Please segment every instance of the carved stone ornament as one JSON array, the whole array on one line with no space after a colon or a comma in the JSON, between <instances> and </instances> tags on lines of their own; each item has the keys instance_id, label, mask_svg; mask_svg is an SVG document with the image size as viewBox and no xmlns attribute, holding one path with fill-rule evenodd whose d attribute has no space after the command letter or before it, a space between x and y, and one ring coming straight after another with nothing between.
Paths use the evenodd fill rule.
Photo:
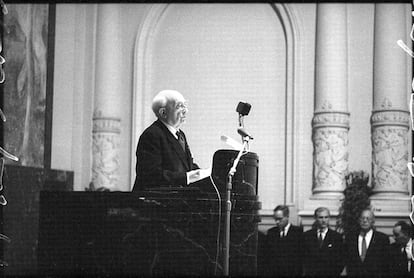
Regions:
<instances>
[{"instance_id":1,"label":"carved stone ornament","mask_svg":"<svg viewBox=\"0 0 414 278\"><path fill-rule=\"evenodd\" d=\"M328 111L332 110L332 106L333 107L331 103L328 101L326 100L321 104L320 109L323 111Z\"/></svg>"},{"instance_id":2,"label":"carved stone ornament","mask_svg":"<svg viewBox=\"0 0 414 278\"><path fill-rule=\"evenodd\" d=\"M116 190L118 185L120 162L119 164L120 126L120 121L117 119L102 118L98 119L94 119L93 126L93 141L92 152L93 156L92 175L92 182L96 188L103 187L112 190Z\"/></svg>"},{"instance_id":3,"label":"carved stone ornament","mask_svg":"<svg viewBox=\"0 0 414 278\"><path fill-rule=\"evenodd\" d=\"M387 109L388 111L391 107L392 108L393 105L391 101L386 97L385 96L381 104L380 105L382 109Z\"/></svg>"},{"instance_id":4,"label":"carved stone ornament","mask_svg":"<svg viewBox=\"0 0 414 278\"><path fill-rule=\"evenodd\" d=\"M348 172L348 129L329 127L325 128L319 128L314 130L313 137L314 150L313 159L314 168L313 177L313 192L323 191L334 192L343 191L345 187L345 176Z\"/></svg>"},{"instance_id":5,"label":"carved stone ornament","mask_svg":"<svg viewBox=\"0 0 414 278\"><path fill-rule=\"evenodd\" d=\"M408 111L398 110L386 110L382 111L374 111L372 114L371 119L371 123L372 127L383 126L400 126L404 127L409 128L410 122L410 115Z\"/></svg>"},{"instance_id":6,"label":"carved stone ornament","mask_svg":"<svg viewBox=\"0 0 414 278\"><path fill-rule=\"evenodd\" d=\"M335 112L331 111L333 112L315 112L314 115L312 122L312 126L313 128L326 127L340 127L344 128L349 129L349 116L350 114L346 112Z\"/></svg>"},{"instance_id":7,"label":"carved stone ornament","mask_svg":"<svg viewBox=\"0 0 414 278\"><path fill-rule=\"evenodd\" d=\"M93 132L104 132L115 133L120 134L120 119L108 117L94 117L93 120Z\"/></svg>"},{"instance_id":8,"label":"carved stone ornament","mask_svg":"<svg viewBox=\"0 0 414 278\"><path fill-rule=\"evenodd\" d=\"M374 190L374 192L386 191L387 192L408 192L408 179L409 173L407 168L408 154L408 132L407 128L387 126L380 126L382 127L373 128L372 136L373 156L372 167Z\"/></svg>"}]
</instances>

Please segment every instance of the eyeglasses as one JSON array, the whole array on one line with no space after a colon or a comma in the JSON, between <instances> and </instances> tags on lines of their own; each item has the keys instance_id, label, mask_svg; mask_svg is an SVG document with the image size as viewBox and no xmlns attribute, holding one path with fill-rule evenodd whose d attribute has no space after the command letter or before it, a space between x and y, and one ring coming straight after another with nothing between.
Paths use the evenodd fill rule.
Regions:
<instances>
[{"instance_id":1,"label":"eyeglasses","mask_svg":"<svg viewBox=\"0 0 414 278\"><path fill-rule=\"evenodd\" d=\"M186 109L188 108L188 104L187 102L183 103L184 102L180 102L176 104L175 108L178 110Z\"/></svg>"},{"instance_id":2,"label":"eyeglasses","mask_svg":"<svg viewBox=\"0 0 414 278\"><path fill-rule=\"evenodd\" d=\"M370 221L374 220L373 219L372 217L359 217L359 219L357 219L361 222L365 220Z\"/></svg>"}]
</instances>

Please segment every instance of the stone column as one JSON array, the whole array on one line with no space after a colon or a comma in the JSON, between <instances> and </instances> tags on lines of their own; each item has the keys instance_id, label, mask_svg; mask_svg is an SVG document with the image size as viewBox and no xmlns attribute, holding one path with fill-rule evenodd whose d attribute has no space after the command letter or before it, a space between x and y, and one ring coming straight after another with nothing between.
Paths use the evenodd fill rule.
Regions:
<instances>
[{"instance_id":1,"label":"stone column","mask_svg":"<svg viewBox=\"0 0 414 278\"><path fill-rule=\"evenodd\" d=\"M410 175L406 165L409 160L409 120L408 101L409 92L408 65L407 60L411 58L395 43L400 39L406 39L409 32L407 28L407 15L409 15L408 5L400 4L375 4L374 54L374 66L373 109L371 118L372 152L372 179L374 196L383 197L403 196L408 195L408 179Z\"/></svg>"},{"instance_id":2,"label":"stone column","mask_svg":"<svg viewBox=\"0 0 414 278\"><path fill-rule=\"evenodd\" d=\"M349 121L347 87L347 12L345 4L337 3L333 4L317 4L316 46L316 63L314 116L312 122L312 137L314 149L313 158L313 198L331 198L338 199L345 187L345 176L348 171L348 141Z\"/></svg>"},{"instance_id":3,"label":"stone column","mask_svg":"<svg viewBox=\"0 0 414 278\"><path fill-rule=\"evenodd\" d=\"M120 119L120 103L119 99L120 89L119 83L122 79L120 75L121 71L120 59L121 51L120 36L122 29L120 25L119 11L117 5L109 4L98 5L97 28L96 51L96 69L93 124L93 140L92 153L93 157L92 172L92 181L95 187L103 187L112 190L118 190L119 170Z\"/></svg>"}]
</instances>

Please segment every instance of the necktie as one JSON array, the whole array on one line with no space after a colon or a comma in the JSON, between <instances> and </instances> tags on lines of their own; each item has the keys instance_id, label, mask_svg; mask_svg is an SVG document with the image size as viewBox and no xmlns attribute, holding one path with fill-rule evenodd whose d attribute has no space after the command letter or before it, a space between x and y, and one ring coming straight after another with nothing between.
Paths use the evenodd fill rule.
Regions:
<instances>
[{"instance_id":1,"label":"necktie","mask_svg":"<svg viewBox=\"0 0 414 278\"><path fill-rule=\"evenodd\" d=\"M319 248L321 248L323 243L322 233L320 230L319 233L318 238Z\"/></svg>"},{"instance_id":2,"label":"necktie","mask_svg":"<svg viewBox=\"0 0 414 278\"><path fill-rule=\"evenodd\" d=\"M361 261L363 262L365 260L367 249L365 235L363 235L361 250Z\"/></svg>"},{"instance_id":3,"label":"necktie","mask_svg":"<svg viewBox=\"0 0 414 278\"><path fill-rule=\"evenodd\" d=\"M280 238L284 238L285 237L285 233L283 229L280 233Z\"/></svg>"},{"instance_id":4,"label":"necktie","mask_svg":"<svg viewBox=\"0 0 414 278\"><path fill-rule=\"evenodd\" d=\"M177 131L176 134L178 137L178 143L179 141L181 148L182 146L183 151L185 151L185 142L184 138L181 133L182 132Z\"/></svg>"}]
</instances>

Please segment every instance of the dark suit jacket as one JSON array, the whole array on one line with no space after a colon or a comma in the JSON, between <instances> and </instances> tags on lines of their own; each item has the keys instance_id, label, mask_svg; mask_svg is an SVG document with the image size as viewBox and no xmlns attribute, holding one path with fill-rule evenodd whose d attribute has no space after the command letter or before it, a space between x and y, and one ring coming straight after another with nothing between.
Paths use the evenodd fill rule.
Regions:
<instances>
[{"instance_id":1,"label":"dark suit jacket","mask_svg":"<svg viewBox=\"0 0 414 278\"><path fill-rule=\"evenodd\" d=\"M394 242L394 243L390 245L390 274L397 276L408 276L410 273L410 276L414 276L414 272L408 272L408 263L407 259L406 254L401 252L402 247ZM412 269L412 265L414 262L412 260L411 265L411 271Z\"/></svg>"},{"instance_id":2,"label":"dark suit jacket","mask_svg":"<svg viewBox=\"0 0 414 278\"><path fill-rule=\"evenodd\" d=\"M264 271L264 275L288 276L290 277L299 275L302 273L301 248L303 237L302 238L303 229L297 226L291 225L286 237L280 239L280 231L278 227L275 227L268 230L266 237L266 263Z\"/></svg>"},{"instance_id":3,"label":"dark suit jacket","mask_svg":"<svg viewBox=\"0 0 414 278\"><path fill-rule=\"evenodd\" d=\"M303 254L304 272L306 276L339 276L344 267L343 258L344 260L344 247L342 235L330 229L329 228L324 239L321 247L319 247L318 236L316 228L304 233Z\"/></svg>"},{"instance_id":4,"label":"dark suit jacket","mask_svg":"<svg viewBox=\"0 0 414 278\"><path fill-rule=\"evenodd\" d=\"M389 240L388 236L380 232L374 231L370 244L368 248L365 260L362 262L359 255L358 246L358 234L350 235L346 242L347 255L346 253L347 264L346 262L347 274L350 276L384 276L389 274L389 262L390 258L389 247Z\"/></svg>"},{"instance_id":5,"label":"dark suit jacket","mask_svg":"<svg viewBox=\"0 0 414 278\"><path fill-rule=\"evenodd\" d=\"M183 150L178 141L171 133L168 129L160 120L157 120L143 132L139 140L136 152L137 159L136 168L136 179L134 184L133 191L142 190L149 187L162 186L186 186L186 172L199 168L193 161L192 156L186 140L185 141L185 151ZM184 133L180 132L185 137Z\"/></svg>"}]
</instances>

